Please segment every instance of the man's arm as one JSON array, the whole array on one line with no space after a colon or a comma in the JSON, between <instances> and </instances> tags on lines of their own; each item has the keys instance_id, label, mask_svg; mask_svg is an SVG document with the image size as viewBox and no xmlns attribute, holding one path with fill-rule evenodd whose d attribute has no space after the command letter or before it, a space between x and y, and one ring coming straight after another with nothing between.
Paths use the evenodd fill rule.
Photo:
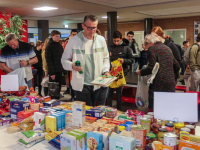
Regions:
<instances>
[{"instance_id":1,"label":"man's arm","mask_svg":"<svg viewBox=\"0 0 200 150\"><path fill-rule=\"evenodd\" d=\"M73 70L72 65L73 64L72 59L72 47L73 43L72 39L70 39L67 44L63 53L61 60L62 65L65 70Z\"/></svg>"},{"instance_id":2,"label":"man's arm","mask_svg":"<svg viewBox=\"0 0 200 150\"><path fill-rule=\"evenodd\" d=\"M111 71L110 70L110 61L108 49L106 43L106 41L104 41L104 46L103 59L103 73Z\"/></svg>"},{"instance_id":3,"label":"man's arm","mask_svg":"<svg viewBox=\"0 0 200 150\"><path fill-rule=\"evenodd\" d=\"M7 63L0 63L0 65L2 69L3 70L7 73L9 73L13 71L13 70L9 68L6 64Z\"/></svg>"}]
</instances>

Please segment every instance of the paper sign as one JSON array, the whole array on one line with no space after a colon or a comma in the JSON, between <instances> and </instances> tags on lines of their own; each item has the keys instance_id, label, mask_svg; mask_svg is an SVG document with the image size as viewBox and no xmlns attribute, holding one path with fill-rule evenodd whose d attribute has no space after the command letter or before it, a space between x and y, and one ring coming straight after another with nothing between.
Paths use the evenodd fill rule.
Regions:
<instances>
[{"instance_id":1,"label":"paper sign","mask_svg":"<svg viewBox=\"0 0 200 150\"><path fill-rule=\"evenodd\" d=\"M154 92L154 118L158 119L174 121L185 122L198 122L198 94L196 93L179 93L161 92Z\"/></svg>"},{"instance_id":2,"label":"paper sign","mask_svg":"<svg viewBox=\"0 0 200 150\"><path fill-rule=\"evenodd\" d=\"M18 75L14 74L16 75L1 75L1 90L4 91L18 91L19 89Z\"/></svg>"}]
</instances>

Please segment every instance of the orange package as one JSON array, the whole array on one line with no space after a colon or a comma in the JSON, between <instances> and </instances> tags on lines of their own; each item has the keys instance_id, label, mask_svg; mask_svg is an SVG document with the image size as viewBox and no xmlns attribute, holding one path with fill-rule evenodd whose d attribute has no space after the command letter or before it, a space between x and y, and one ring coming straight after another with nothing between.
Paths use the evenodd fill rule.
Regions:
<instances>
[{"instance_id":1,"label":"orange package","mask_svg":"<svg viewBox=\"0 0 200 150\"><path fill-rule=\"evenodd\" d=\"M200 150L200 144L198 143L193 142L189 141L184 141L180 140L179 143L179 145L178 150L187 149L194 150L192 149L196 150Z\"/></svg>"},{"instance_id":2,"label":"orange package","mask_svg":"<svg viewBox=\"0 0 200 150\"><path fill-rule=\"evenodd\" d=\"M88 116L86 116L85 119L86 122L90 122L91 123L96 122L97 118Z\"/></svg>"},{"instance_id":3,"label":"orange package","mask_svg":"<svg viewBox=\"0 0 200 150\"><path fill-rule=\"evenodd\" d=\"M15 126L19 126L21 123L16 121L11 123L11 127Z\"/></svg>"}]
</instances>

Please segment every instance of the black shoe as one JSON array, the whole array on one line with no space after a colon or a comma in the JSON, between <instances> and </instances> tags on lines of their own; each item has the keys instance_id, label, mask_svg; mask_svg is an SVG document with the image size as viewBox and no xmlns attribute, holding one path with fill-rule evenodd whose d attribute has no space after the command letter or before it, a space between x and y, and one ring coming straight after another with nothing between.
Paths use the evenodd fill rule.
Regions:
<instances>
[{"instance_id":1,"label":"black shoe","mask_svg":"<svg viewBox=\"0 0 200 150\"><path fill-rule=\"evenodd\" d=\"M62 94L70 94L70 90L68 89Z\"/></svg>"}]
</instances>

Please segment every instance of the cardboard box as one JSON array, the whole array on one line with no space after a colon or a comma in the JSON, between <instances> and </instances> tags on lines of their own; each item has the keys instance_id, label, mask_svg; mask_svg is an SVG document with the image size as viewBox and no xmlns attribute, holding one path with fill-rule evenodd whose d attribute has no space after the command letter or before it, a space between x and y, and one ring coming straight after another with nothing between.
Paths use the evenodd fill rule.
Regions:
<instances>
[{"instance_id":1,"label":"cardboard box","mask_svg":"<svg viewBox=\"0 0 200 150\"><path fill-rule=\"evenodd\" d=\"M67 126L72 126L72 122L73 114L71 113L66 113L65 115L65 119L66 123L65 121L66 125Z\"/></svg>"},{"instance_id":2,"label":"cardboard box","mask_svg":"<svg viewBox=\"0 0 200 150\"><path fill-rule=\"evenodd\" d=\"M45 117L46 125L46 132L51 133L49 132L57 131L57 128L56 117L52 116L47 116Z\"/></svg>"},{"instance_id":3,"label":"cardboard box","mask_svg":"<svg viewBox=\"0 0 200 150\"><path fill-rule=\"evenodd\" d=\"M11 114L11 118L16 120L17 118L17 116L18 112L23 111L25 107L29 108L29 102L19 101L11 101L10 104Z\"/></svg>"},{"instance_id":4,"label":"cardboard box","mask_svg":"<svg viewBox=\"0 0 200 150\"><path fill-rule=\"evenodd\" d=\"M53 99L47 102L45 102L44 101L43 106L54 107L58 105L60 105L60 100Z\"/></svg>"},{"instance_id":5,"label":"cardboard box","mask_svg":"<svg viewBox=\"0 0 200 150\"><path fill-rule=\"evenodd\" d=\"M50 115L56 117L56 121L57 131L59 131L63 129L62 124L62 114L52 114Z\"/></svg>"},{"instance_id":6,"label":"cardboard box","mask_svg":"<svg viewBox=\"0 0 200 150\"><path fill-rule=\"evenodd\" d=\"M103 135L98 133L92 132L88 132L87 134L87 138L86 145L87 143L86 150L92 150L90 149L94 150L92 149L97 150L102 150L103 148ZM112 148L111 150L113 150Z\"/></svg>"},{"instance_id":7,"label":"cardboard box","mask_svg":"<svg viewBox=\"0 0 200 150\"><path fill-rule=\"evenodd\" d=\"M89 109L91 110L86 110L86 116L93 117L98 118L96 119L101 119L103 117L103 113L102 110L97 110Z\"/></svg>"},{"instance_id":8,"label":"cardboard box","mask_svg":"<svg viewBox=\"0 0 200 150\"><path fill-rule=\"evenodd\" d=\"M34 103L36 104L30 104L30 109L37 110L39 111L40 105L39 103Z\"/></svg>"},{"instance_id":9,"label":"cardboard box","mask_svg":"<svg viewBox=\"0 0 200 150\"><path fill-rule=\"evenodd\" d=\"M136 148L135 142L136 144L136 139L132 137L127 137L116 134L115 134L111 136L110 135L109 142L109 149L112 150L116 149L131 150Z\"/></svg>"},{"instance_id":10,"label":"cardboard box","mask_svg":"<svg viewBox=\"0 0 200 150\"><path fill-rule=\"evenodd\" d=\"M192 135L191 133L190 137L190 141L200 143L200 136Z\"/></svg>"},{"instance_id":11,"label":"cardboard box","mask_svg":"<svg viewBox=\"0 0 200 150\"><path fill-rule=\"evenodd\" d=\"M66 133L69 135L76 137L76 150L85 150L86 145L86 141L85 143L86 139L85 141L86 137L86 133L81 132L83 133L75 131L73 129L73 131Z\"/></svg>"},{"instance_id":12,"label":"cardboard box","mask_svg":"<svg viewBox=\"0 0 200 150\"><path fill-rule=\"evenodd\" d=\"M61 139L61 150L77 150L76 145L77 147L76 142L76 137L68 134L62 134Z\"/></svg>"},{"instance_id":13,"label":"cardboard box","mask_svg":"<svg viewBox=\"0 0 200 150\"><path fill-rule=\"evenodd\" d=\"M93 131L95 132L103 135L103 150L108 150L109 148L108 137L108 133L106 132Z\"/></svg>"},{"instance_id":14,"label":"cardboard box","mask_svg":"<svg viewBox=\"0 0 200 150\"><path fill-rule=\"evenodd\" d=\"M45 124L45 114L39 112L35 112L34 115L34 123L33 130L38 129L44 130Z\"/></svg>"},{"instance_id":15,"label":"cardboard box","mask_svg":"<svg viewBox=\"0 0 200 150\"><path fill-rule=\"evenodd\" d=\"M179 144L178 150L200 150L200 144L198 143L193 142L189 141L181 141L180 139Z\"/></svg>"}]
</instances>

